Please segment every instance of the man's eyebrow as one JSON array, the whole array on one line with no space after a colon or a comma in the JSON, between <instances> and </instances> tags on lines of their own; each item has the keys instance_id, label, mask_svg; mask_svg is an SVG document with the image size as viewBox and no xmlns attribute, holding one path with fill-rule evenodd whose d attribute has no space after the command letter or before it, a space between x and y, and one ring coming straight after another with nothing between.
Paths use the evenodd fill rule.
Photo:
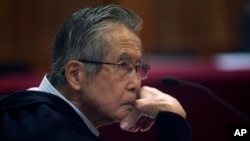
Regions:
<instances>
[{"instance_id":1,"label":"man's eyebrow","mask_svg":"<svg viewBox=\"0 0 250 141\"><path fill-rule=\"evenodd\" d=\"M127 53L122 53L119 58L119 60L123 60L130 61L134 58L129 54ZM140 57L137 61L136 59L136 62L142 63L144 59L142 58L144 57Z\"/></svg>"},{"instance_id":2,"label":"man's eyebrow","mask_svg":"<svg viewBox=\"0 0 250 141\"><path fill-rule=\"evenodd\" d=\"M122 53L119 57L119 60L132 60L132 58L130 54L126 53Z\"/></svg>"}]
</instances>

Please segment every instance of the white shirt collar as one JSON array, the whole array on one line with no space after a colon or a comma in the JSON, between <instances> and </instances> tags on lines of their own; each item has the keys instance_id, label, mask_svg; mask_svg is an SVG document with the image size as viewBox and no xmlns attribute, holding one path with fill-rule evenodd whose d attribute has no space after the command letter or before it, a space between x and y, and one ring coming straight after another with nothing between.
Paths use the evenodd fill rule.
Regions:
<instances>
[{"instance_id":1,"label":"white shirt collar","mask_svg":"<svg viewBox=\"0 0 250 141\"><path fill-rule=\"evenodd\" d=\"M45 75L39 87L36 87L28 89L29 90L36 90L44 92L55 95L56 96L57 96L62 99L70 105L82 119L86 124L91 131L94 135L99 136L99 132L98 131L94 126L82 112L73 104L66 98L56 89L54 88L47 78L47 75Z\"/></svg>"}]
</instances>

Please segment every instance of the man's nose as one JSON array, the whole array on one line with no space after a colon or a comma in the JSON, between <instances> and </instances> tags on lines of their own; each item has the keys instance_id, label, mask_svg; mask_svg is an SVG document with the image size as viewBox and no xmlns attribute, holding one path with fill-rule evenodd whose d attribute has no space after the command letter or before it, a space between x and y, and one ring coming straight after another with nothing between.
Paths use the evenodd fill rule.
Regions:
<instances>
[{"instance_id":1,"label":"man's nose","mask_svg":"<svg viewBox=\"0 0 250 141\"><path fill-rule=\"evenodd\" d=\"M131 73L129 80L130 78L129 86L129 90L135 93L138 93L139 89L140 91L141 85L141 80L138 74L134 68L132 72L131 71L132 75Z\"/></svg>"}]
</instances>

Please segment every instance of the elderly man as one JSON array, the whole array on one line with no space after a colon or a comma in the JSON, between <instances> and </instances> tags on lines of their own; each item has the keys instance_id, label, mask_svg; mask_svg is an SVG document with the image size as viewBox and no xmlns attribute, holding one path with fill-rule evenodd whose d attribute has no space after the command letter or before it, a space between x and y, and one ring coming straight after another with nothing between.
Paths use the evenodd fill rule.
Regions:
<instances>
[{"instance_id":1,"label":"elderly man","mask_svg":"<svg viewBox=\"0 0 250 141\"><path fill-rule=\"evenodd\" d=\"M146 79L150 68L143 60L143 49L138 34L142 26L142 22L140 18L130 10L117 5L108 5L91 7L75 12L60 29L55 39L52 52L52 69L51 73L45 75L39 87L35 88L31 88L25 91L15 93L3 99L1 107L1 124L0 141L97 141L99 133L97 128L111 123L118 122L123 130L134 132L139 131L147 131L155 122L157 130L157 140L191 140L191 134L189 125L185 119L186 114L179 102L174 98L154 88L146 86L141 87L141 80Z\"/></svg>"}]
</instances>

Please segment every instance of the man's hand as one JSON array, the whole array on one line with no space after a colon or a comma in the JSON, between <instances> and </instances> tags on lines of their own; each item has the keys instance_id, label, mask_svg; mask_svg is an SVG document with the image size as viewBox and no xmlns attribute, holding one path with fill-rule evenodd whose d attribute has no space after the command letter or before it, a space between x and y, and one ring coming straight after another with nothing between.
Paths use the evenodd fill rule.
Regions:
<instances>
[{"instance_id":1,"label":"man's hand","mask_svg":"<svg viewBox=\"0 0 250 141\"><path fill-rule=\"evenodd\" d=\"M138 130L142 131L146 131L150 129L154 123L155 119L157 116L159 112L164 111L172 112L178 114L184 118L186 118L186 114L184 110L178 101L173 97L167 94L162 92L155 88L145 86L141 88L140 93L140 98L136 101L135 105L135 109L132 111L121 121L120 126L123 130L125 130L133 132L137 132Z\"/></svg>"}]
</instances>

